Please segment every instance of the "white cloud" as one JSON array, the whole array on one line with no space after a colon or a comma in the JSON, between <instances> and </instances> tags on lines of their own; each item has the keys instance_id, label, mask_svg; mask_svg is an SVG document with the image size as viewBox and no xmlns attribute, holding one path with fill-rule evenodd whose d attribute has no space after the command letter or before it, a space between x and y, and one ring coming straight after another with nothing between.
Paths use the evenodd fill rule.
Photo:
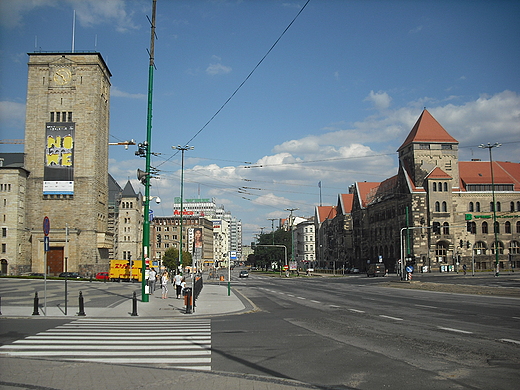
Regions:
<instances>
[{"instance_id":1,"label":"white cloud","mask_svg":"<svg viewBox=\"0 0 520 390\"><path fill-rule=\"evenodd\" d=\"M117 87L116 86L112 86L110 91L111 97L119 97L135 99L145 99L148 97L144 94L138 93L134 94L122 91Z\"/></svg>"},{"instance_id":2,"label":"white cloud","mask_svg":"<svg viewBox=\"0 0 520 390\"><path fill-rule=\"evenodd\" d=\"M376 109L381 110L383 110L389 108L392 99L391 98L386 92L380 91L378 92L370 91L370 94L364 100L364 101L368 101L373 103Z\"/></svg>"},{"instance_id":3,"label":"white cloud","mask_svg":"<svg viewBox=\"0 0 520 390\"><path fill-rule=\"evenodd\" d=\"M23 24L23 19L25 14L39 8L48 7L59 7L65 4L69 5L71 10L76 10L76 15L77 21L81 26L90 27L97 24L108 23L114 25L116 30L120 32L140 28L134 23L132 18L133 14L127 12L128 4L123 0L64 0L60 1L56 0L0 0L0 23L7 28L14 28Z\"/></svg>"},{"instance_id":4,"label":"white cloud","mask_svg":"<svg viewBox=\"0 0 520 390\"><path fill-rule=\"evenodd\" d=\"M212 75L225 74L232 72L232 68L228 66L222 65L221 61L220 63L220 58L213 56L214 61L215 60L219 62L212 63L207 67L206 72L208 74L214 76Z\"/></svg>"}]
</instances>

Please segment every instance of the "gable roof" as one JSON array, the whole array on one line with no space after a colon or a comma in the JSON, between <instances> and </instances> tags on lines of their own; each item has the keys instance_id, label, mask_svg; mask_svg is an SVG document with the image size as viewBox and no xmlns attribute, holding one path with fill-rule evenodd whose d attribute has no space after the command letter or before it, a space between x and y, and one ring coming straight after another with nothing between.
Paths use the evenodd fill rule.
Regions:
<instances>
[{"instance_id":1,"label":"gable roof","mask_svg":"<svg viewBox=\"0 0 520 390\"><path fill-rule=\"evenodd\" d=\"M369 202L371 198L376 191L380 184L379 182L357 182L356 187L358 198L360 202L360 207L365 208Z\"/></svg>"},{"instance_id":2,"label":"gable roof","mask_svg":"<svg viewBox=\"0 0 520 390\"><path fill-rule=\"evenodd\" d=\"M426 179L451 179L453 178L441 169L439 167L435 167L426 177Z\"/></svg>"},{"instance_id":3,"label":"gable roof","mask_svg":"<svg viewBox=\"0 0 520 390\"><path fill-rule=\"evenodd\" d=\"M316 210L317 223L320 224L327 219L333 219L336 215L337 213L336 206L318 206L317 205Z\"/></svg>"},{"instance_id":4,"label":"gable roof","mask_svg":"<svg viewBox=\"0 0 520 390\"><path fill-rule=\"evenodd\" d=\"M137 194L136 194L130 181L128 180L124 188L122 193L122 197L137 197Z\"/></svg>"},{"instance_id":5,"label":"gable roof","mask_svg":"<svg viewBox=\"0 0 520 390\"><path fill-rule=\"evenodd\" d=\"M348 214L352 212L352 208L354 199L354 194L339 194L338 197L337 214Z\"/></svg>"},{"instance_id":6,"label":"gable roof","mask_svg":"<svg viewBox=\"0 0 520 390\"><path fill-rule=\"evenodd\" d=\"M411 143L417 142L430 143L458 143L458 141L451 136L437 121L425 108L419 118L403 143L398 149L398 151Z\"/></svg>"}]
</instances>

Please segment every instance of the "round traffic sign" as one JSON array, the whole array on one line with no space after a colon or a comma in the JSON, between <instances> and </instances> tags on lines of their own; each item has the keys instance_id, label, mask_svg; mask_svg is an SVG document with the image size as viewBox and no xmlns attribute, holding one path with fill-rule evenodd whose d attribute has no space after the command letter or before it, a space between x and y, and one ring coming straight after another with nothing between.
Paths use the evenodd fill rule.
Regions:
<instances>
[{"instance_id":1,"label":"round traffic sign","mask_svg":"<svg viewBox=\"0 0 520 390\"><path fill-rule=\"evenodd\" d=\"M43 222L43 231L45 236L49 236L48 235L50 231L50 221L48 217L46 216L45 215Z\"/></svg>"}]
</instances>

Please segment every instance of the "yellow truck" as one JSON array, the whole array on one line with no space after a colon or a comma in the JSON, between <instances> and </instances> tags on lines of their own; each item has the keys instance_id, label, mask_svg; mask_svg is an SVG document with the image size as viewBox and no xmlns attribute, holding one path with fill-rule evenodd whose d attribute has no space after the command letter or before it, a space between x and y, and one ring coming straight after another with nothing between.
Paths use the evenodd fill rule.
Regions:
<instances>
[{"instance_id":1,"label":"yellow truck","mask_svg":"<svg viewBox=\"0 0 520 390\"><path fill-rule=\"evenodd\" d=\"M113 281L121 280L122 281L135 281L142 282L142 260L133 260L131 271L130 269L130 265L128 260L111 260L110 262L109 279Z\"/></svg>"}]
</instances>

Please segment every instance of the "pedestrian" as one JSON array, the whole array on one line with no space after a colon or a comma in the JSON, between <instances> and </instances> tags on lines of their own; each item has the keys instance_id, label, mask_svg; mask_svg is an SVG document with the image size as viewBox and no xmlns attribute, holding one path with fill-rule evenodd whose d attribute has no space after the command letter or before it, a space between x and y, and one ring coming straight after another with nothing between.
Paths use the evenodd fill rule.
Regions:
<instances>
[{"instance_id":1,"label":"pedestrian","mask_svg":"<svg viewBox=\"0 0 520 390\"><path fill-rule=\"evenodd\" d=\"M467 269L467 265L465 264L463 265L463 269L464 277L466 275Z\"/></svg>"},{"instance_id":2,"label":"pedestrian","mask_svg":"<svg viewBox=\"0 0 520 390\"><path fill-rule=\"evenodd\" d=\"M181 286L181 294L184 294L184 290L186 287L186 283L185 278L182 278L180 288Z\"/></svg>"},{"instance_id":3,"label":"pedestrian","mask_svg":"<svg viewBox=\"0 0 520 390\"><path fill-rule=\"evenodd\" d=\"M182 287L181 284L183 279L181 275L178 272L174 277L173 282L175 286L176 290L176 298L179 299L181 295L181 291Z\"/></svg>"},{"instance_id":4,"label":"pedestrian","mask_svg":"<svg viewBox=\"0 0 520 390\"><path fill-rule=\"evenodd\" d=\"M168 277L168 273L165 271L162 276L161 280L162 298L162 299L166 299L167 298L168 288L167 290Z\"/></svg>"},{"instance_id":5,"label":"pedestrian","mask_svg":"<svg viewBox=\"0 0 520 390\"><path fill-rule=\"evenodd\" d=\"M151 294L153 294L155 290L156 276L157 274L153 267L151 268L149 272L148 280L149 292Z\"/></svg>"}]
</instances>

